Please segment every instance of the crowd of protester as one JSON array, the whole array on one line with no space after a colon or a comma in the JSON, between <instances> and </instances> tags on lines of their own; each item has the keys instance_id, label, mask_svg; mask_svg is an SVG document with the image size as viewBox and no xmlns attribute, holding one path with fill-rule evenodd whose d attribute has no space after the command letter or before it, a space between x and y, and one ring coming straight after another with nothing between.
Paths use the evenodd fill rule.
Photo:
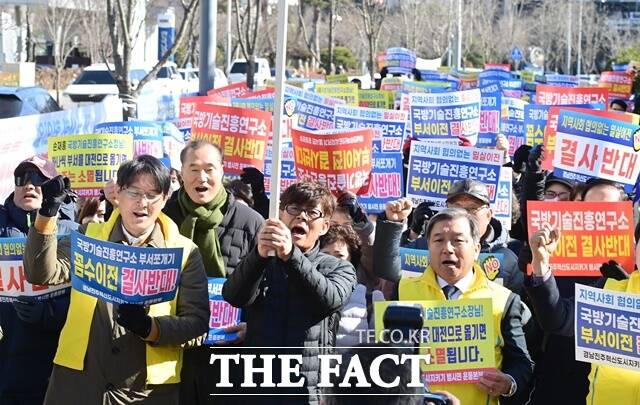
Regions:
<instances>
[{"instance_id":1,"label":"crowd of protester","mask_svg":"<svg viewBox=\"0 0 640 405\"><path fill-rule=\"evenodd\" d=\"M545 148L521 146L507 165L513 168L516 203L510 235L493 216L487 185L473 179L460 180L449 189L445 209L435 212L428 202L415 206L408 198L388 202L383 212L366 212L354 193L332 193L320 184L301 181L289 186L281 195L278 218L269 218L262 172L248 167L240 180L223 184L223 157L219 148L205 141L190 141L180 155L182 170L167 170L158 159L143 154L124 164L99 198L79 199L51 162L35 156L21 162L14 170L15 189L0 208L0 237L27 237L23 262L26 279L33 284L54 285L70 281L71 264L69 232L74 229L91 237L132 246L179 247L184 253L177 297L172 302L146 307L128 304L113 305L76 291L41 302L25 296L12 303L0 303L0 404L200 404L221 402L282 403L360 403L358 398L330 397L318 387L318 355L336 348L346 354L363 342L361 333L373 328L373 303L382 300L443 300L491 298L494 321L496 370L487 371L477 383L430 386L431 391L446 391L451 404L623 404L640 402L639 373L574 361L573 285L579 283L638 294L638 271L629 275L613 260L601 266L602 277L554 277L549 270L549 257L560 238L557 229L544 228L527 239L527 202L532 201L628 201L624 188L611 181L595 178L579 185L541 169ZM255 393L241 388L212 397L220 371L208 363L212 348L202 343L208 323L207 277L224 277L223 298L242 310L242 322L226 329L238 336L223 352L240 352L243 347L298 348L304 359L300 371L307 383L289 396L253 396L249 399L227 394ZM403 277L399 248L429 249L431 261L421 277ZM476 262L480 252L499 253L503 258L499 274L490 280ZM422 390L411 394L370 398L367 403L419 403ZM405 368L386 369L389 376L403 376ZM501 138L498 149L508 150Z\"/></svg>"}]
</instances>

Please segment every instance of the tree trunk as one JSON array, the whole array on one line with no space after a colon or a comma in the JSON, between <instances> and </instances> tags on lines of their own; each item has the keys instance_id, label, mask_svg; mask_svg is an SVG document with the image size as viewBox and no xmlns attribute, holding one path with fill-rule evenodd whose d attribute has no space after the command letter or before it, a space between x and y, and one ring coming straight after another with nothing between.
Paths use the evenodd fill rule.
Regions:
<instances>
[{"instance_id":1,"label":"tree trunk","mask_svg":"<svg viewBox=\"0 0 640 405\"><path fill-rule=\"evenodd\" d=\"M30 11L28 7L27 7L25 15L26 23L26 61L31 62L34 60L33 55L33 50L32 41L33 43L32 35L31 24L29 16L30 16Z\"/></svg>"},{"instance_id":2,"label":"tree trunk","mask_svg":"<svg viewBox=\"0 0 640 405\"><path fill-rule=\"evenodd\" d=\"M375 66L376 66L375 61L376 63L375 57L377 42L373 35L369 35L368 39L369 45L369 63L368 61L369 72L372 80L374 80L374 76L376 71Z\"/></svg>"},{"instance_id":3,"label":"tree trunk","mask_svg":"<svg viewBox=\"0 0 640 405\"><path fill-rule=\"evenodd\" d=\"M56 97L56 101L59 105L60 103L60 84L61 68L59 64L56 64L55 71L55 81ZM57 56L56 59L58 58Z\"/></svg>"},{"instance_id":4,"label":"tree trunk","mask_svg":"<svg viewBox=\"0 0 640 405\"><path fill-rule=\"evenodd\" d=\"M251 89L254 89L255 84L254 80L255 70L255 56L253 53L252 56L251 54L247 63L247 68L246 73L247 71L246 77L247 75L247 87Z\"/></svg>"},{"instance_id":5,"label":"tree trunk","mask_svg":"<svg viewBox=\"0 0 640 405\"><path fill-rule=\"evenodd\" d=\"M328 56L328 61L325 69L328 74L333 74L332 68L333 64L334 52L334 29L335 23L334 19L335 13L335 4L336 0L330 0L329 25L329 33Z\"/></svg>"},{"instance_id":6,"label":"tree trunk","mask_svg":"<svg viewBox=\"0 0 640 405\"><path fill-rule=\"evenodd\" d=\"M321 14L321 9L319 5L316 5L313 10L312 31L312 44L314 53L319 56L320 54L320 50L319 27L319 22ZM318 68L320 64L318 61L314 59L314 68Z\"/></svg>"}]
</instances>

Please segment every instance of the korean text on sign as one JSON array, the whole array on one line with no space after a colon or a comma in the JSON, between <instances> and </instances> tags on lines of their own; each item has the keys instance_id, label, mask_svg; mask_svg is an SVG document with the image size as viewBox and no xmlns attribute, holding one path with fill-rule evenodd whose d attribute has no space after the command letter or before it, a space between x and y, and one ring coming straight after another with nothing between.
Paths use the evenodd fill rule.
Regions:
<instances>
[{"instance_id":1,"label":"korean text on sign","mask_svg":"<svg viewBox=\"0 0 640 405\"><path fill-rule=\"evenodd\" d=\"M376 212L383 211L387 202L403 197L404 180L403 182L402 157L400 154L382 153L378 152L372 154L372 172L368 190L357 198L359 202L365 207L365 211L370 212Z\"/></svg>"},{"instance_id":2,"label":"korean text on sign","mask_svg":"<svg viewBox=\"0 0 640 405\"><path fill-rule=\"evenodd\" d=\"M18 297L23 296L33 297L38 300L43 300L55 297L66 293L70 287L69 283L52 286L41 285L37 285L29 283L26 278L23 266L23 258L25 238L0 238L0 302L11 302L16 301Z\"/></svg>"},{"instance_id":3,"label":"korean text on sign","mask_svg":"<svg viewBox=\"0 0 640 405\"><path fill-rule=\"evenodd\" d=\"M597 87L576 87L574 88L539 84L536 89L536 103L544 105L563 105L578 104L607 103L608 97L608 89Z\"/></svg>"},{"instance_id":4,"label":"korean text on sign","mask_svg":"<svg viewBox=\"0 0 640 405\"><path fill-rule=\"evenodd\" d=\"M502 153L496 150L443 145L414 141L411 145L406 196L417 202L426 200L435 202L437 209L445 206L446 196L454 182L469 178L476 179L486 184L489 190L490 200L495 201L498 182L503 159Z\"/></svg>"},{"instance_id":5,"label":"korean text on sign","mask_svg":"<svg viewBox=\"0 0 640 405\"><path fill-rule=\"evenodd\" d=\"M182 262L183 252L182 248L158 248L136 247L93 239L74 231L71 235L71 273L72 287L76 290L114 304L120 304L127 303L148 305L172 300L176 294Z\"/></svg>"},{"instance_id":6,"label":"korean text on sign","mask_svg":"<svg viewBox=\"0 0 640 405\"><path fill-rule=\"evenodd\" d=\"M631 202L573 202L529 201L527 205L528 213L528 224L529 236L547 224L557 228L561 231L561 237L557 247L550 259L550 267L556 276L599 276L601 264L614 258L624 268L629 272L634 270L634 261L633 216Z\"/></svg>"},{"instance_id":7,"label":"korean text on sign","mask_svg":"<svg viewBox=\"0 0 640 405\"><path fill-rule=\"evenodd\" d=\"M225 174L241 174L243 168L251 166L263 171L267 143L270 137L272 121L270 112L212 105L198 105L192 124L192 140L204 139L219 147L223 153Z\"/></svg>"},{"instance_id":8,"label":"korean text on sign","mask_svg":"<svg viewBox=\"0 0 640 405\"><path fill-rule=\"evenodd\" d=\"M333 128L333 121L334 107L340 104L344 104L344 100L325 96L289 85L285 85L285 111L287 108L287 100L291 100L296 118L295 122L298 128L324 130Z\"/></svg>"},{"instance_id":9,"label":"korean text on sign","mask_svg":"<svg viewBox=\"0 0 640 405\"><path fill-rule=\"evenodd\" d=\"M465 91L438 93L410 93L410 109L411 129L414 136L420 139L442 136L463 136L469 138L472 144L476 143L480 127L481 94L479 89Z\"/></svg>"},{"instance_id":10,"label":"korean text on sign","mask_svg":"<svg viewBox=\"0 0 640 405\"><path fill-rule=\"evenodd\" d=\"M495 342L491 298L484 299L429 301L379 301L375 303L375 314L376 336L379 340L384 330L383 315L388 306L397 304L404 305L420 305L423 310L423 316L424 322L420 338L420 354L430 354L431 364L423 364L421 368L427 384L451 384L477 382L484 372L493 368L495 364L494 346Z\"/></svg>"},{"instance_id":11,"label":"korean text on sign","mask_svg":"<svg viewBox=\"0 0 640 405\"><path fill-rule=\"evenodd\" d=\"M335 107L334 119L335 125L335 129L347 129L370 128L375 129L375 135L373 143L373 148L374 152L400 152L402 148L404 132L408 117L408 113L404 111L390 110L345 106L340 105Z\"/></svg>"},{"instance_id":12,"label":"korean text on sign","mask_svg":"<svg viewBox=\"0 0 640 405\"><path fill-rule=\"evenodd\" d=\"M159 158L163 158L163 129L162 125L156 122L146 121L129 121L127 122L107 122L96 125L94 129L96 133L112 133L129 134L133 135L134 149L134 156L149 155Z\"/></svg>"},{"instance_id":13,"label":"korean text on sign","mask_svg":"<svg viewBox=\"0 0 640 405\"><path fill-rule=\"evenodd\" d=\"M208 278L209 310L210 308L209 329L204 344L212 344L221 341L233 341L237 336L237 332L230 332L226 333L224 329L230 326L234 326L240 324L241 309L234 307L222 298L222 288L226 278Z\"/></svg>"},{"instance_id":14,"label":"korean text on sign","mask_svg":"<svg viewBox=\"0 0 640 405\"><path fill-rule=\"evenodd\" d=\"M364 194L369 188L370 178L372 167L372 141L374 134L373 129L368 129L333 131L324 133L298 130L292 130L292 136L294 149L296 172L300 179L319 182L326 185L331 191L348 190L358 194Z\"/></svg>"},{"instance_id":15,"label":"korean text on sign","mask_svg":"<svg viewBox=\"0 0 640 405\"><path fill-rule=\"evenodd\" d=\"M628 191L635 185L640 169L638 154L634 148L634 135L640 131L639 126L616 120L604 118L591 114L564 110L560 112L556 134L553 164L556 169L562 169L557 174L562 177L585 182L588 178L595 177L603 178L625 184Z\"/></svg>"},{"instance_id":16,"label":"korean text on sign","mask_svg":"<svg viewBox=\"0 0 640 405\"><path fill-rule=\"evenodd\" d=\"M640 372L640 295L590 287L575 283L575 334L576 360L586 362L627 369Z\"/></svg>"},{"instance_id":17,"label":"korean text on sign","mask_svg":"<svg viewBox=\"0 0 640 405\"><path fill-rule=\"evenodd\" d=\"M106 183L116 176L117 171L121 164L133 158L133 136L129 134L92 134L79 136L77 135L49 137L48 142L48 157L54 163L59 174L68 177L72 187L79 196L93 197L98 196Z\"/></svg>"}]
</instances>

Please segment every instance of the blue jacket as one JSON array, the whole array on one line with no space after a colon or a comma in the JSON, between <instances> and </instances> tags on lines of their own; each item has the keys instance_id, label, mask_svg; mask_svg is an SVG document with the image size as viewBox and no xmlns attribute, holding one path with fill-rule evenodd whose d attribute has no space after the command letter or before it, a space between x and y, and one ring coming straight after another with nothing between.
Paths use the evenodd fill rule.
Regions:
<instances>
[{"instance_id":1,"label":"blue jacket","mask_svg":"<svg viewBox=\"0 0 640 405\"><path fill-rule=\"evenodd\" d=\"M44 398L61 329L65 321L69 303L69 294L34 304L33 309L37 322L27 323L19 318L12 303L0 303L0 326L3 335L0 341L0 404L9 397L17 399L27 399ZM29 225L35 221L36 211L27 212L14 205L12 193L6 200L4 206L0 206L0 237L26 237ZM74 204L68 204L61 207L57 233L64 234L76 229L78 225L74 221Z\"/></svg>"}]
</instances>

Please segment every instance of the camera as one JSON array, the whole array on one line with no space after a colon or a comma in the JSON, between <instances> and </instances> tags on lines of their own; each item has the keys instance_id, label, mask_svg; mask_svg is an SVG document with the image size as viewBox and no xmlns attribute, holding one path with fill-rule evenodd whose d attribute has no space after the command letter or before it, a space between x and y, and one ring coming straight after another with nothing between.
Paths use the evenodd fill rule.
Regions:
<instances>
[{"instance_id":1,"label":"camera","mask_svg":"<svg viewBox=\"0 0 640 405\"><path fill-rule=\"evenodd\" d=\"M430 404L437 405L451 405L451 402L447 396L443 394L429 392L425 392L423 396L423 404L426 405Z\"/></svg>"}]
</instances>

